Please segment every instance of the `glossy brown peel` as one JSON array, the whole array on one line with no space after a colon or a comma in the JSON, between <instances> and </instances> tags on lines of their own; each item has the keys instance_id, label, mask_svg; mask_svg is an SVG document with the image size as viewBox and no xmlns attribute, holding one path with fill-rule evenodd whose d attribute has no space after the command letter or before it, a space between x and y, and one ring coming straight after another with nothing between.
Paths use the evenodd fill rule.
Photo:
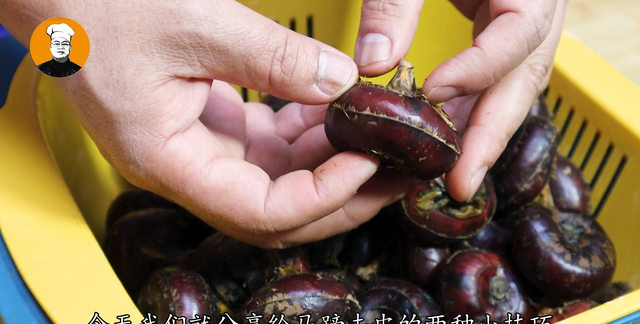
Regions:
<instances>
[{"instance_id":1,"label":"glossy brown peel","mask_svg":"<svg viewBox=\"0 0 640 324\"><path fill-rule=\"evenodd\" d=\"M551 111L548 106L546 98L543 94L540 94L535 100L531 108L530 109L529 114L533 116L538 116L551 120L553 116L552 115Z\"/></svg>"},{"instance_id":2,"label":"glossy brown peel","mask_svg":"<svg viewBox=\"0 0 640 324\"><path fill-rule=\"evenodd\" d=\"M331 144L339 151L356 150L380 156L385 163L391 164L410 175L420 179L432 179L441 175L451 168L460 155L459 136L450 119L440 108L430 105L415 86L411 66L401 65L389 85L385 87L365 82L359 82L330 105L325 116L325 131Z\"/></svg>"},{"instance_id":3,"label":"glossy brown peel","mask_svg":"<svg viewBox=\"0 0 640 324\"><path fill-rule=\"evenodd\" d=\"M438 292L438 299L444 313L450 320L458 314L467 314L477 322L485 320L485 314L489 314L492 320L500 322L508 318L507 312L512 314L519 313L526 321L534 313L528 302L519 279L513 269L511 264L502 256L493 252L477 249L459 250L448 258L441 273L441 285Z\"/></svg>"},{"instance_id":4,"label":"glossy brown peel","mask_svg":"<svg viewBox=\"0 0 640 324\"><path fill-rule=\"evenodd\" d=\"M557 128L549 121L541 117L530 117L522 125L518 140L509 144L503 153L507 158L499 162L499 167L492 171L498 203L497 210L502 216L519 209L529 203L537 197L548 182L554 169L554 159L556 155L561 137Z\"/></svg>"},{"instance_id":5,"label":"glossy brown peel","mask_svg":"<svg viewBox=\"0 0 640 324\"><path fill-rule=\"evenodd\" d=\"M573 211L578 212L584 215L591 215L592 210L590 197L591 193L591 189L580 169L568 158L563 156L557 156L555 161L556 167L550 178L549 186L555 207L562 211Z\"/></svg>"},{"instance_id":6,"label":"glossy brown peel","mask_svg":"<svg viewBox=\"0 0 640 324\"><path fill-rule=\"evenodd\" d=\"M430 136L456 153L460 153L456 137L450 132L445 132L441 131L443 124L449 126L445 120L440 121L434 118L441 115L434 108L426 109L424 102L418 99L404 96L392 91L373 85L362 85L356 88L352 88L338 100L351 102L368 101L372 104L359 104L334 102L329 106L342 112L351 121L355 121L359 118L366 118L369 125L376 125L377 119L383 119L402 124L415 131L417 137L422 134ZM423 120L429 120L435 124L426 124Z\"/></svg>"},{"instance_id":7,"label":"glossy brown peel","mask_svg":"<svg viewBox=\"0 0 640 324\"><path fill-rule=\"evenodd\" d=\"M565 213L550 210L540 206L532 206L517 215L517 219L514 226L515 237L512 252L516 262L526 278L549 296L568 298L580 298L587 297L601 290L611 282L616 266L616 253L612 243L600 225L593 218L575 213Z\"/></svg>"},{"instance_id":8,"label":"glossy brown peel","mask_svg":"<svg viewBox=\"0 0 640 324\"><path fill-rule=\"evenodd\" d=\"M449 256L449 252L446 247L442 247L426 245L415 242L410 242L405 249L405 267L409 281L426 291L434 291L436 287L439 270L444 266L446 260Z\"/></svg>"},{"instance_id":9,"label":"glossy brown peel","mask_svg":"<svg viewBox=\"0 0 640 324\"><path fill-rule=\"evenodd\" d=\"M175 267L166 267L155 272L145 284L140 294L137 299L137 304L141 312L154 314L158 316L158 320L164 322L171 314L177 317L185 317L187 320L194 319L196 315L201 316L204 314L211 317L213 321L217 322L220 318L219 310L217 300L212 293L209 286L205 281L198 273Z\"/></svg>"}]
</instances>

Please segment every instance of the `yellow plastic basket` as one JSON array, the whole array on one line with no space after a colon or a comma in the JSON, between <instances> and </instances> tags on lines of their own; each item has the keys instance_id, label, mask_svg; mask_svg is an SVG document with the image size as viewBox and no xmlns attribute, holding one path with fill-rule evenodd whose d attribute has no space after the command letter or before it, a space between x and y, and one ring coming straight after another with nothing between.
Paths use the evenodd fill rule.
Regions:
<instances>
[{"instance_id":1,"label":"yellow plastic basket","mask_svg":"<svg viewBox=\"0 0 640 324\"><path fill-rule=\"evenodd\" d=\"M75 118L51 78L41 75L27 55L19 68L12 83L6 105L0 111L0 229L20 274L43 309L54 323L87 323L97 311L106 322L115 323L117 316L128 314L132 323L139 323L143 318L113 272L100 247L104 234L104 218L109 203L129 185L107 164ZM547 94L548 101L555 112L555 122L564 136L560 151L580 166L593 187L592 198L596 215L614 242L618 257L618 266L614 280L630 281L636 290L628 295L566 320L561 323L608 323L640 309L640 263L635 244L640 242L640 179L640 89L578 40L565 32L558 49ZM281 24L318 39L352 55L360 14L360 1L329 0L319 1L241 1L248 6ZM450 3L442 0L425 0L421 22L408 58L415 66L416 78L420 82L441 62L471 45L471 23L457 12ZM239 89L248 100L258 101L258 93L251 90ZM389 74L372 81L383 84L390 78Z\"/></svg>"}]
</instances>

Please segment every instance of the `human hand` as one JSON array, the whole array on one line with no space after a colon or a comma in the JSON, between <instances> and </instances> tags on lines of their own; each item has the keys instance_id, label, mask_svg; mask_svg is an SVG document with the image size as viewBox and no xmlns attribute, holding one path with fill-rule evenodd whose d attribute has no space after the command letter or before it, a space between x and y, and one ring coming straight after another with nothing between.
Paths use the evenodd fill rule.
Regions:
<instances>
[{"instance_id":1,"label":"human hand","mask_svg":"<svg viewBox=\"0 0 640 324\"><path fill-rule=\"evenodd\" d=\"M422 89L431 103L444 103L442 107L451 116L455 126L462 135L461 149L462 153L454 166L446 175L446 184L449 194L458 201L469 200L477 190L485 174L503 152L509 140L523 121L536 97L543 91L548 82L556 49L561 35L567 0L546 1L461 0L450 0L459 11L474 22L474 45L439 65L426 79ZM406 55L414 36L423 0L397 1L365 0L362 10L362 18L354 57L362 75L373 76L383 74L394 68L400 58ZM385 42L385 34L391 42Z\"/></svg>"},{"instance_id":2,"label":"human hand","mask_svg":"<svg viewBox=\"0 0 640 324\"><path fill-rule=\"evenodd\" d=\"M21 13L25 7L33 9L28 16L0 15L1 20L25 45L36 25L53 15L72 18L85 28L92 44L89 60L78 73L56 81L70 105L104 157L132 184L157 193L180 204L225 234L258 246L279 248L319 240L354 228L375 215L380 208L399 198L405 189L405 181L390 170L378 170L379 160L365 154L350 152L336 153L324 134L324 106L289 105L276 114L263 104L244 103L232 87L221 80L305 104L329 103L354 84L358 76L356 65L348 56L320 42L295 33L233 0L187 2L157 1L151 6L143 2L117 1L92 3L90 10L80 2L40 3L36 1L7 0L7 12Z\"/></svg>"}]
</instances>

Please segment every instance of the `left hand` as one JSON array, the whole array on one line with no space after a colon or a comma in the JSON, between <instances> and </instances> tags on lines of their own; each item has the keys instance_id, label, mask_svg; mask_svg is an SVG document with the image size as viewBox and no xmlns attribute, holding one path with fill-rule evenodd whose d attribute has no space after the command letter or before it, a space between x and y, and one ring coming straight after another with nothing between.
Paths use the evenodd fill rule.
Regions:
<instances>
[{"instance_id":1,"label":"left hand","mask_svg":"<svg viewBox=\"0 0 640 324\"><path fill-rule=\"evenodd\" d=\"M508 142L525 118L536 97L542 92L548 83L555 53L562 31L567 0L540 1L472 0L450 0L465 17L474 21L473 35L474 41L473 45L439 65L426 79L422 88L431 103L444 103L443 108L452 118L462 137L460 158L446 176L446 183L449 194L458 201L468 200L475 194L486 173L503 152ZM402 57L406 56L416 31L423 0L364 0L359 34L354 57L361 75L372 76L384 74L394 68Z\"/></svg>"}]
</instances>

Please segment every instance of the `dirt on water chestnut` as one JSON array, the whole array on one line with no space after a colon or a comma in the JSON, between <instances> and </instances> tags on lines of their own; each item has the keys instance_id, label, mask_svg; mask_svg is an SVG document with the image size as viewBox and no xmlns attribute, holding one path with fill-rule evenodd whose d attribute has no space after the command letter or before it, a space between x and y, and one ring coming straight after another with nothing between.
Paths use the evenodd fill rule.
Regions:
<instances>
[{"instance_id":1,"label":"dirt on water chestnut","mask_svg":"<svg viewBox=\"0 0 640 324\"><path fill-rule=\"evenodd\" d=\"M358 83L329 105L325 118L325 132L331 144L339 151L354 150L373 154L380 157L385 164L390 164L414 177L426 180L438 177L448 171L456 162L460 154L459 135L449 117L441 108L430 104L415 83L412 65L404 59L400 61L395 75L386 87L359 80Z\"/></svg>"},{"instance_id":2,"label":"dirt on water chestnut","mask_svg":"<svg viewBox=\"0 0 640 324\"><path fill-rule=\"evenodd\" d=\"M304 248L300 246L295 246L283 249L273 249L265 251L265 255L263 257L265 261L264 272L265 270L265 282L267 282L298 273L306 273L311 272L311 266L306 252Z\"/></svg>"},{"instance_id":3,"label":"dirt on water chestnut","mask_svg":"<svg viewBox=\"0 0 640 324\"><path fill-rule=\"evenodd\" d=\"M356 274L350 269L343 267L344 268L332 267L324 267L319 269L315 272L322 272L327 273L336 277L341 280L347 285L354 289L355 292L362 288L363 284Z\"/></svg>"},{"instance_id":4,"label":"dirt on water chestnut","mask_svg":"<svg viewBox=\"0 0 640 324\"><path fill-rule=\"evenodd\" d=\"M305 245L311 264L312 268L319 269L335 268L348 270L358 277L361 281L368 281L379 276L398 276L402 270L402 255L405 233L398 225L391 212L384 207L375 217L353 230L319 241Z\"/></svg>"}]
</instances>

